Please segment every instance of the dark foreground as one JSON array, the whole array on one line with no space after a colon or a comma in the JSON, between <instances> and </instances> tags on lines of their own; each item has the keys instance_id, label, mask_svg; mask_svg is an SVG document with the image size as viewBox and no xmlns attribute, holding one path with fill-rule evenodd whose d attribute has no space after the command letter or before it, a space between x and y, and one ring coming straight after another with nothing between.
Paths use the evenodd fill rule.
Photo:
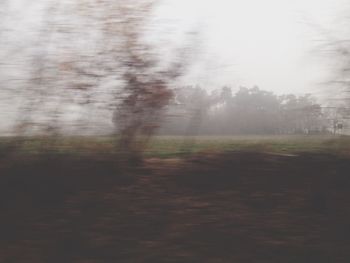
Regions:
<instances>
[{"instance_id":1,"label":"dark foreground","mask_svg":"<svg viewBox=\"0 0 350 263\"><path fill-rule=\"evenodd\" d=\"M154 159L146 160L142 166L117 165L113 156L80 157L58 156L4 158L0 160L0 262L36 262L61 263L70 262L85 263L114 262L260 262L296 263L350 262L350 159L321 154L302 154L295 156L286 156L258 153L228 153L214 156L200 155L184 161L175 159L161 160Z\"/></svg>"}]
</instances>

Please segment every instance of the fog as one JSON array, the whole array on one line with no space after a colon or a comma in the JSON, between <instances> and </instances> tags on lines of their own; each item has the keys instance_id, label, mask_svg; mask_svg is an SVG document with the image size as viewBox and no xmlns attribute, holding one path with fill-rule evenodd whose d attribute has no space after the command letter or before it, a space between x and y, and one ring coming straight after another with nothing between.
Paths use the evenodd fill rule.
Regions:
<instances>
[{"instance_id":1,"label":"fog","mask_svg":"<svg viewBox=\"0 0 350 263\"><path fill-rule=\"evenodd\" d=\"M225 86L234 94L243 87L248 90L258 86L260 91L273 92L273 96L282 103L284 97L291 94L301 97L311 93L312 101L309 106L316 105L320 107L333 106L335 99L342 97L341 92L335 94L334 90L339 88L329 83L337 78L336 73L342 59L334 59L334 54L327 49L327 45L345 39L348 6L344 0L274 1L231 1L225 0L213 1L180 1L164 0L157 3L143 22L142 32L137 32L140 44L133 49L152 49L152 55L157 61L157 66L151 70L159 72L180 59L185 66L176 78L167 81L168 88L174 92L174 97L159 112L163 111L159 120L174 114L173 105L177 104L178 92L185 87L196 87L214 98ZM110 1L103 1L99 4L94 1L34 1L3 1L0 5L0 43L1 119L0 130L4 135L11 133L25 122L45 123L60 123L61 129L69 133L110 133L116 129L115 111L124 90L123 67L120 63L125 57L120 45L122 31L108 29L106 25L123 23L123 15L113 17L113 11L106 15L108 7L116 8ZM317 129L332 130L333 117L327 115ZM225 102L221 100L208 106L206 112L212 114L215 109L224 107ZM183 104L183 110L176 110L188 115L189 121L192 117ZM71 70L73 62L80 67L78 71ZM73 85L76 89L65 89ZM35 132L43 128L30 129ZM89 91L81 91L88 87ZM345 107L343 101L340 106Z\"/></svg>"}]
</instances>

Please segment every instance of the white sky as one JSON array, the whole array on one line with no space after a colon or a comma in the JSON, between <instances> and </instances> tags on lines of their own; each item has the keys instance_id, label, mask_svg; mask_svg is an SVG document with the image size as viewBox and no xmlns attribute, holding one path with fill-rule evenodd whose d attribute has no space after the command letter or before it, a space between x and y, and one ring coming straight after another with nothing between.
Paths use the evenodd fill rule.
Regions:
<instances>
[{"instance_id":1,"label":"white sky","mask_svg":"<svg viewBox=\"0 0 350 263\"><path fill-rule=\"evenodd\" d=\"M201 53L194 57L196 62L189 77L185 79L186 84L199 84L208 88L216 88L223 85L229 85L233 87L257 85L263 89L273 91L277 93L297 93L316 92L320 90L319 83L330 79L329 61L320 59L321 55L315 52L321 40L327 39L330 35L337 34L336 30L345 19L348 5L347 0L181 0L159 0L161 4L156 11L155 25L159 25L159 30L155 30L162 38L164 34L180 46L184 38L180 37L182 32L199 30L199 49ZM12 29L16 28L18 39L16 45L27 45L30 37L30 27L35 27L41 20L43 7L48 0L31 1L27 0L7 0L8 4L17 12L11 13L17 15L10 20L18 22L11 24Z\"/></svg>"},{"instance_id":2,"label":"white sky","mask_svg":"<svg viewBox=\"0 0 350 263\"><path fill-rule=\"evenodd\" d=\"M292 92L314 92L318 90L320 82L328 80L329 76L326 60L316 59L320 55L315 52L321 40L328 38L328 33L334 34L333 27L339 26L338 22L344 18L347 1L343 0L217 0L164 0L162 5L157 12L160 19L176 21L177 28L181 30L193 30L200 29L202 53L198 65L194 68L188 81L210 87L228 84L234 87L241 85L252 86L256 84L263 89L271 90L277 93Z\"/></svg>"}]
</instances>

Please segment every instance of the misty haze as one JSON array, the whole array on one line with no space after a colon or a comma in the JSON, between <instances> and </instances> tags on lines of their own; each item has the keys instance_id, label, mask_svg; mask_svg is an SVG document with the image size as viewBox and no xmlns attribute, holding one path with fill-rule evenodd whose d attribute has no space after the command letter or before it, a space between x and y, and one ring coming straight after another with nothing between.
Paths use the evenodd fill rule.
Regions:
<instances>
[{"instance_id":1,"label":"misty haze","mask_svg":"<svg viewBox=\"0 0 350 263\"><path fill-rule=\"evenodd\" d=\"M0 0L0 210L0 262L248 262L350 262L349 210L350 165L350 4L344 0L220 0L214 1L182 0Z\"/></svg>"}]
</instances>

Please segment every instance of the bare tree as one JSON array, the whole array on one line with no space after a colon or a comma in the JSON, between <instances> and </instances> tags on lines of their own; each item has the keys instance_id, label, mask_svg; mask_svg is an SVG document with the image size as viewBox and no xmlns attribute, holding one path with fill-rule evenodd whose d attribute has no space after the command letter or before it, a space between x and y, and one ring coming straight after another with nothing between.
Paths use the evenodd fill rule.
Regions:
<instances>
[{"instance_id":1,"label":"bare tree","mask_svg":"<svg viewBox=\"0 0 350 263\"><path fill-rule=\"evenodd\" d=\"M182 75L188 60L188 46L179 49L177 55L172 60L165 63L152 45L145 40L147 32L147 22L151 18L153 9L156 4L155 0L132 0L130 1L102 1L105 16L101 23L104 46L102 47L100 55L104 58L103 73L109 75L114 74L118 75L122 84L122 88L116 88L115 97L114 121L118 138L118 149L123 152L138 154L158 127L163 114L163 110L168 104L173 95L171 87L175 80Z\"/></svg>"}]
</instances>

